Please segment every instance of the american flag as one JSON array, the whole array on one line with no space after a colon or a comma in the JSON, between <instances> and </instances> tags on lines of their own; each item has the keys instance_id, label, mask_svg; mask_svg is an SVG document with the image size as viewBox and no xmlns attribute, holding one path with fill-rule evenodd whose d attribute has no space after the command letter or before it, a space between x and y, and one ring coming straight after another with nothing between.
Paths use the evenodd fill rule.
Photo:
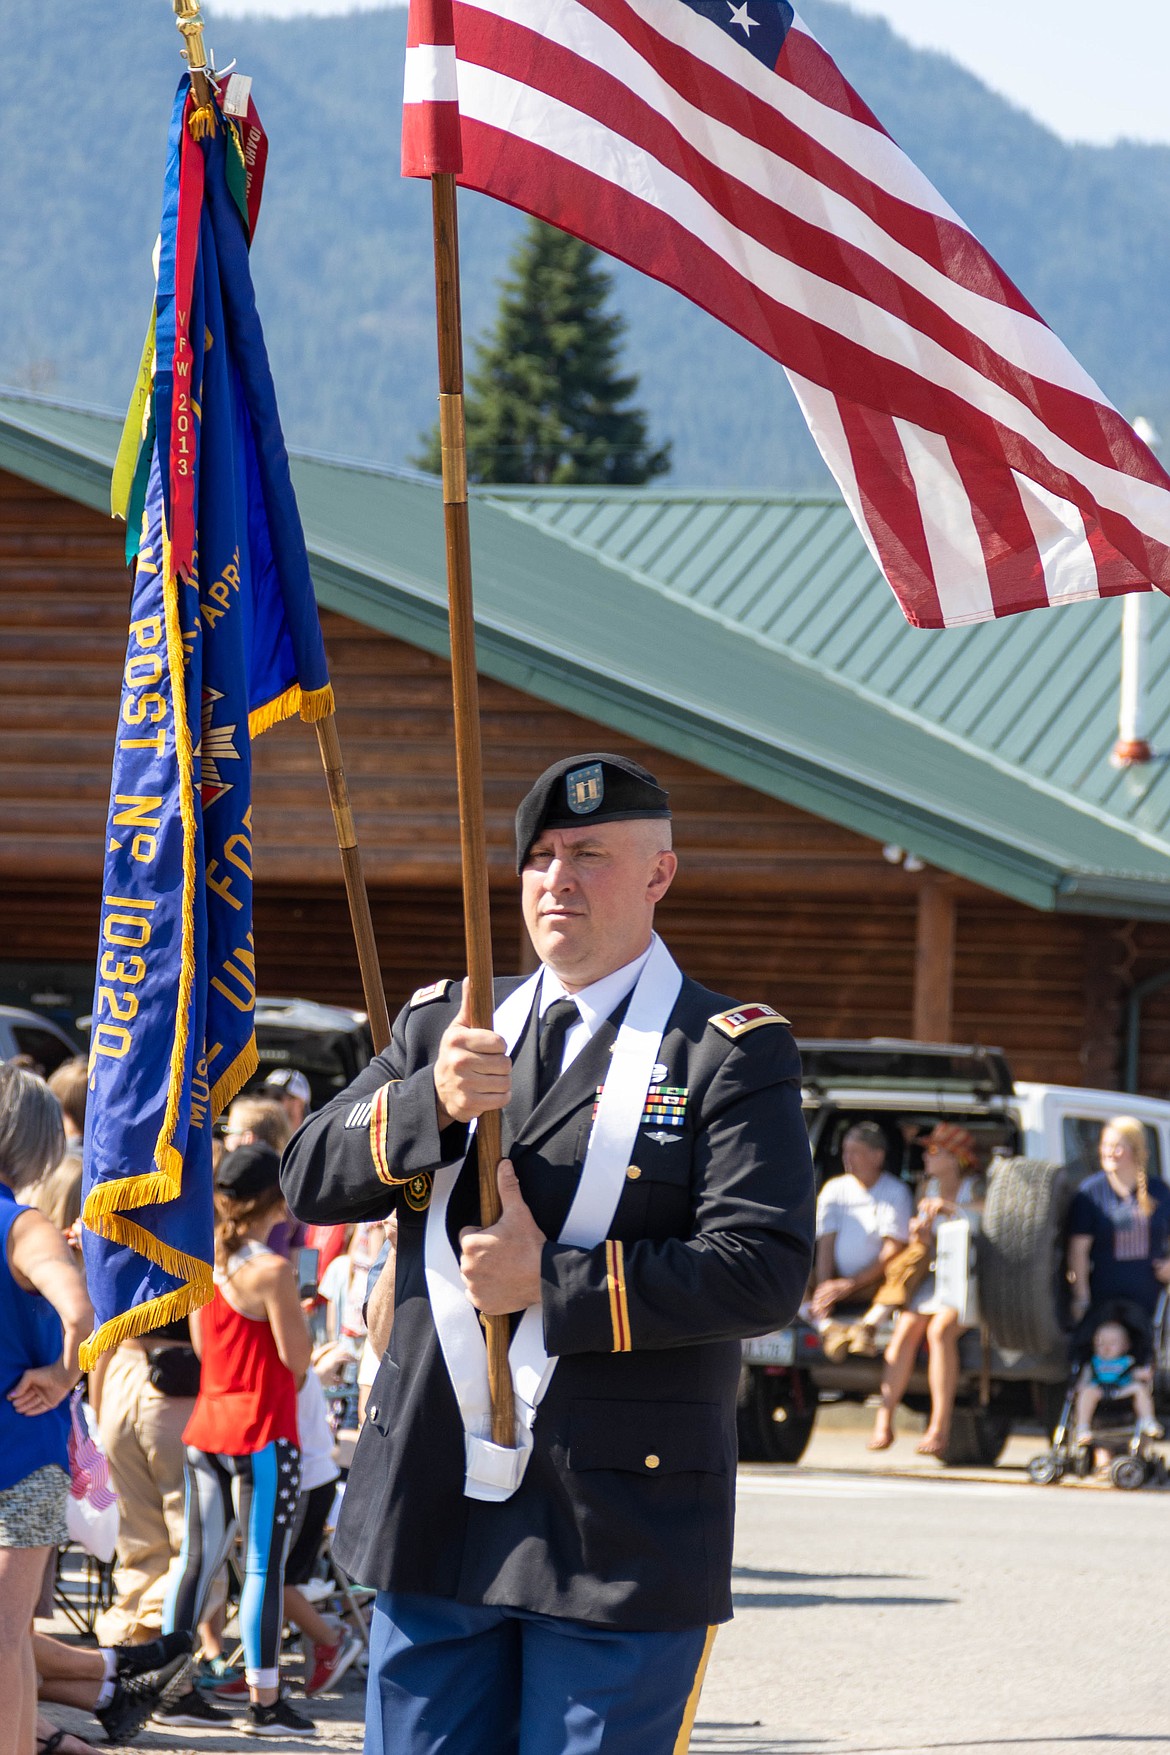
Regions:
<instances>
[{"instance_id":1,"label":"american flag","mask_svg":"<svg viewBox=\"0 0 1170 1755\"><path fill-rule=\"evenodd\" d=\"M922 627L958 626L1033 608L1170 585L1170 476L927 179L889 136L785 0L412 0L403 150L404 174L457 171L460 182L541 217L679 290L782 364L820 449L909 622Z\"/></svg>"}]
</instances>

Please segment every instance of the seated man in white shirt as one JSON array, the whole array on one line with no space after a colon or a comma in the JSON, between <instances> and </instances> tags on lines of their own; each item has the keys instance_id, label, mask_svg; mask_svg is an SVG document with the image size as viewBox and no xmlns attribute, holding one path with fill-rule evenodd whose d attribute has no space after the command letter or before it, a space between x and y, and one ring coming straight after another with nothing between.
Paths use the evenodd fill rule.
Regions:
<instances>
[{"instance_id":1,"label":"seated man in white shirt","mask_svg":"<svg viewBox=\"0 0 1170 1755\"><path fill-rule=\"evenodd\" d=\"M831 1358L842 1355L847 1347L848 1326L837 1320L835 1313L864 1306L875 1287L882 1281L889 1259L907 1244L913 1204L909 1187L885 1170L887 1139L877 1122L863 1120L849 1128L842 1143L843 1173L826 1182L818 1198L813 1288L806 1310L822 1334L826 1354Z\"/></svg>"}]
</instances>

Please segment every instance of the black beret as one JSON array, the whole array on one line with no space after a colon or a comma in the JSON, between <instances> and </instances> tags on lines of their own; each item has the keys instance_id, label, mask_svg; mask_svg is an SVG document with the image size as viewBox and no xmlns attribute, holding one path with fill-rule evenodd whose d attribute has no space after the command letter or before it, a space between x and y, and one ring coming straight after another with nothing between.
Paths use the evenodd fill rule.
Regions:
<instances>
[{"instance_id":1,"label":"black beret","mask_svg":"<svg viewBox=\"0 0 1170 1755\"><path fill-rule=\"evenodd\" d=\"M251 1142L226 1152L221 1159L215 1174L215 1187L235 1199L249 1199L279 1188L279 1154L269 1145L262 1142Z\"/></svg>"},{"instance_id":2,"label":"black beret","mask_svg":"<svg viewBox=\"0 0 1170 1755\"><path fill-rule=\"evenodd\" d=\"M516 817L517 871L522 871L533 842L542 830L573 828L595 823L671 817L667 794L652 774L628 757L597 752L567 758L547 768L520 803Z\"/></svg>"}]
</instances>

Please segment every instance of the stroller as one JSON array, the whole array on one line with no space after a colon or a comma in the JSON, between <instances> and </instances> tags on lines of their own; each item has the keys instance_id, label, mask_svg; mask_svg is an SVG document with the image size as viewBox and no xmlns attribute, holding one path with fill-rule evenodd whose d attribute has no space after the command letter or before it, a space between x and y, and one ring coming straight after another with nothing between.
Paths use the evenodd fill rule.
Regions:
<instances>
[{"instance_id":1,"label":"stroller","mask_svg":"<svg viewBox=\"0 0 1170 1755\"><path fill-rule=\"evenodd\" d=\"M1076 1394L1081 1373L1092 1355L1093 1337L1100 1324L1113 1321L1127 1329L1130 1351L1138 1368L1152 1365L1155 1356L1153 1325L1143 1309L1128 1301L1116 1300L1093 1307L1070 1335L1070 1378L1050 1448L1032 1459L1028 1467L1029 1478L1041 1486L1058 1482L1068 1473L1084 1478L1092 1472L1095 1449L1106 1449L1113 1453L1109 1474L1113 1486L1132 1491L1152 1481L1163 1483L1167 1477L1166 1464L1153 1447L1153 1435L1141 1429L1135 1407L1129 1394L1102 1398L1094 1415L1092 1445L1076 1443Z\"/></svg>"}]
</instances>

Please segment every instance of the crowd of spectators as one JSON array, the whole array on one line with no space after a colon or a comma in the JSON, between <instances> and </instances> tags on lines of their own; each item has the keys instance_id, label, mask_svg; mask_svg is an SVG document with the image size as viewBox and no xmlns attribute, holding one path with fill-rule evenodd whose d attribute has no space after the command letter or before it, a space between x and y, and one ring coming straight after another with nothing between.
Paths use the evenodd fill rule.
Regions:
<instances>
[{"instance_id":1,"label":"crowd of spectators","mask_svg":"<svg viewBox=\"0 0 1170 1755\"><path fill-rule=\"evenodd\" d=\"M364 1307L369 1270L388 1249L384 1225L303 1228L291 1223L278 1187L279 1154L310 1106L305 1076L287 1068L231 1104L215 1138L216 1228L215 1297L206 1310L122 1343L98 1361L84 1388L117 1497L119 1527L109 1603L96 1618L97 1649L54 1638L48 1629L68 1534L70 1393L78 1376L78 1348L93 1324L80 1243L87 1062L78 1056L44 1080L26 1066L0 1064L0 1371L0 1678L13 1709L0 1727L0 1755L87 1755L89 1743L55 1725L40 1707L53 1701L93 1713L110 1743L129 1743L150 1718L177 1726L216 1724L242 1706L245 1730L300 1738L314 1734L312 1719L286 1696L294 1680L308 1699L336 1687L364 1646L352 1628L320 1606L323 1557L338 1487L337 1426L358 1420L359 1377L371 1382L376 1360L365 1333ZM302 1633L303 1670L282 1674L281 1631L287 1622Z\"/></svg>"}]
</instances>

